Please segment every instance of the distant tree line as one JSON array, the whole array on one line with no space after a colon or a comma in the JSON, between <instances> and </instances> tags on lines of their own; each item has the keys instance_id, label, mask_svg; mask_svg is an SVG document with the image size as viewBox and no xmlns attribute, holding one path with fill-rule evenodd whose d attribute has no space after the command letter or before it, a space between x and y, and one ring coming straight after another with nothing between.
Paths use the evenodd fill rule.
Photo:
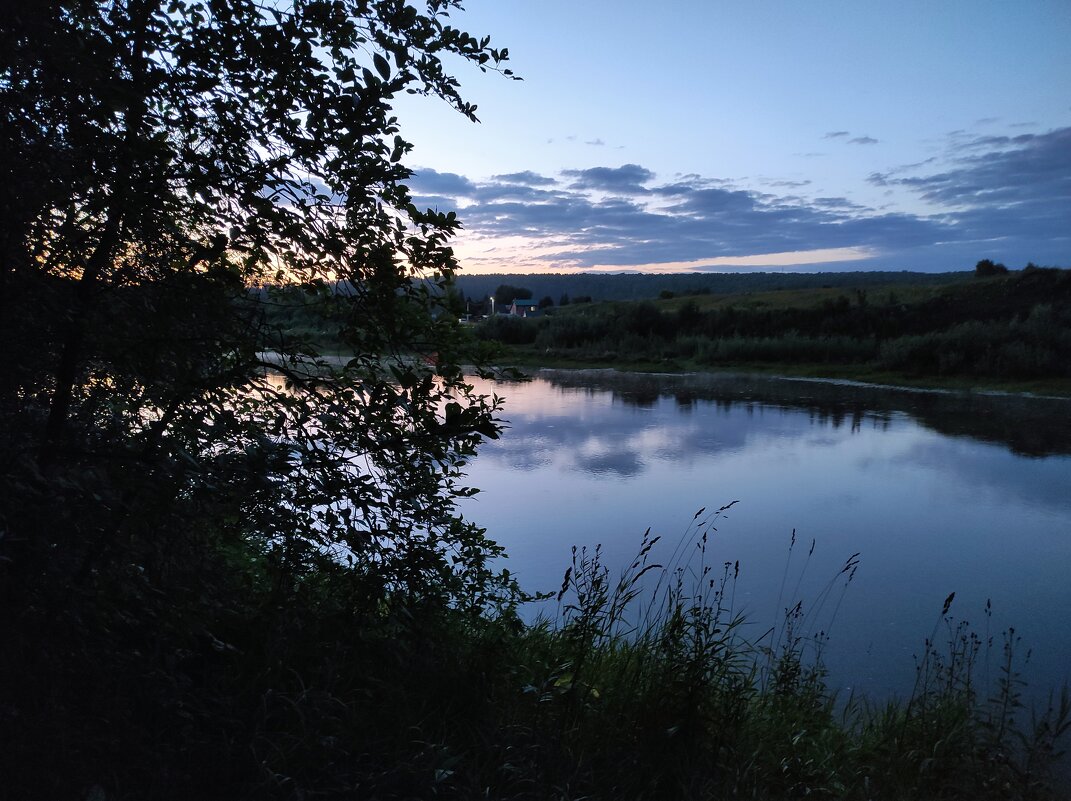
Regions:
<instances>
[{"instance_id":1,"label":"distant tree line","mask_svg":"<svg viewBox=\"0 0 1071 801\"><path fill-rule=\"evenodd\" d=\"M894 284L937 285L969 280L974 273L964 271L933 274L903 271L885 271L828 273L685 273L668 275L623 273L619 274L580 273L576 274L521 274L457 275L456 287L466 298L477 299L494 296L498 306L502 289L521 287L533 293L527 297L570 298L574 303L585 297L599 301L657 299L664 291L676 297L692 295L725 294L818 288L870 288Z\"/></svg>"},{"instance_id":2,"label":"distant tree line","mask_svg":"<svg viewBox=\"0 0 1071 801\"><path fill-rule=\"evenodd\" d=\"M1023 378L1071 375L1071 271L1035 267L994 282L958 283L922 301L906 303L892 290L875 294L859 288L814 305L773 308L740 304L703 308L694 299L672 306L650 301L600 304L533 320L497 319L481 325L477 335L513 346L529 346L539 353L605 361L682 359L704 365L762 362L855 364L919 375L970 375Z\"/></svg>"}]
</instances>

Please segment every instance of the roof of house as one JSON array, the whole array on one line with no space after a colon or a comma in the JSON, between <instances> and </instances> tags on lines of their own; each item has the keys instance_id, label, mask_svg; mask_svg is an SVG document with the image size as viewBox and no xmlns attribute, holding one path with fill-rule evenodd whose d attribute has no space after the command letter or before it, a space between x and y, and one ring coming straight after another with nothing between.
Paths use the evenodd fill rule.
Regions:
<instances>
[{"instance_id":1,"label":"roof of house","mask_svg":"<svg viewBox=\"0 0 1071 801\"><path fill-rule=\"evenodd\" d=\"M537 307L539 302L532 300L523 300L517 299L513 301L513 305L518 306L522 306Z\"/></svg>"}]
</instances>

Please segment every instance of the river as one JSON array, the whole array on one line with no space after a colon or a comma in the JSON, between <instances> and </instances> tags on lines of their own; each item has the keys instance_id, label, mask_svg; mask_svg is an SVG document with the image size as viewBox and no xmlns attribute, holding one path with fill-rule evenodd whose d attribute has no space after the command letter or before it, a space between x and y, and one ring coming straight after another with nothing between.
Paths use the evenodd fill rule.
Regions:
<instances>
[{"instance_id":1,"label":"river","mask_svg":"<svg viewBox=\"0 0 1071 801\"><path fill-rule=\"evenodd\" d=\"M647 528L663 538L655 555L667 561L678 544L694 536L693 515L737 501L714 525L708 562L740 564L734 604L750 620L744 632L756 639L781 621L784 609L802 600L806 633L827 632L824 656L833 686L878 697L911 692L916 658L939 622L944 599L956 592L950 612L994 645L979 654L979 676L996 681L1004 629L1015 627L1017 662L1034 698L1071 678L1071 400L882 388L858 384L742 375L645 375L598 371L541 371L528 382L477 382L478 391L503 395L508 428L499 440L487 443L468 467L469 484L482 490L461 509L508 550L506 565L530 591L557 590L574 546L601 547L614 574L631 561ZM850 583L838 571L857 552L859 565ZM936 628L939 646L949 638L943 623Z\"/></svg>"}]
</instances>

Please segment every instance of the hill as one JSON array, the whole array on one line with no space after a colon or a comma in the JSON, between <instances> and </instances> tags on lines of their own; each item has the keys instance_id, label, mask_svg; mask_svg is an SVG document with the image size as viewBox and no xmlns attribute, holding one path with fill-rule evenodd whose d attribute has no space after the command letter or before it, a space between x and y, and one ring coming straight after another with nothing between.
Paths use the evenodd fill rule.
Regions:
<instances>
[{"instance_id":1,"label":"hill","mask_svg":"<svg viewBox=\"0 0 1071 801\"><path fill-rule=\"evenodd\" d=\"M934 286L970 280L971 272L923 273L903 271L840 272L836 273L786 273L782 272L649 274L631 273L518 274L458 275L455 286L466 297L476 301L493 294L500 285L528 288L536 299L548 296L557 304L564 293L570 297L589 296L596 300L636 300L657 298L664 292L680 295L719 294L829 288L869 288L891 285L915 285Z\"/></svg>"}]
</instances>

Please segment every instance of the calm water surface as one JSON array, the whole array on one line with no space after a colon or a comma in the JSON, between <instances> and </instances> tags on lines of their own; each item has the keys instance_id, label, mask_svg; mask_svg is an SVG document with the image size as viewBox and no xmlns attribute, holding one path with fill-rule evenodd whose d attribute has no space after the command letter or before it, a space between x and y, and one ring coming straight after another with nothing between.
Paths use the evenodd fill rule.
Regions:
<instances>
[{"instance_id":1,"label":"calm water surface","mask_svg":"<svg viewBox=\"0 0 1071 801\"><path fill-rule=\"evenodd\" d=\"M988 631L997 636L990 672L996 678L1001 631L1012 625L1022 638L1020 657L1032 651L1023 673L1038 692L1071 677L1071 401L889 390L864 386L744 376L644 376L595 371L543 371L531 382L477 382L481 391L503 395L509 428L500 440L486 444L469 468L470 484L483 490L462 509L509 550L508 566L528 590L556 590L574 546L602 544L606 563L616 572L631 561L646 528L663 537L663 561L688 532L695 511L739 501L716 526L709 562L740 561L735 605L747 614L755 638L779 620L778 608L803 600L808 631L829 630L825 653L833 684L877 694L907 693L914 680L914 660L937 621L946 595L957 593L951 611L986 635L986 599L994 606ZM821 590L856 551L861 565L838 606L842 581L820 609ZM793 528L797 546L788 553Z\"/></svg>"}]
</instances>

